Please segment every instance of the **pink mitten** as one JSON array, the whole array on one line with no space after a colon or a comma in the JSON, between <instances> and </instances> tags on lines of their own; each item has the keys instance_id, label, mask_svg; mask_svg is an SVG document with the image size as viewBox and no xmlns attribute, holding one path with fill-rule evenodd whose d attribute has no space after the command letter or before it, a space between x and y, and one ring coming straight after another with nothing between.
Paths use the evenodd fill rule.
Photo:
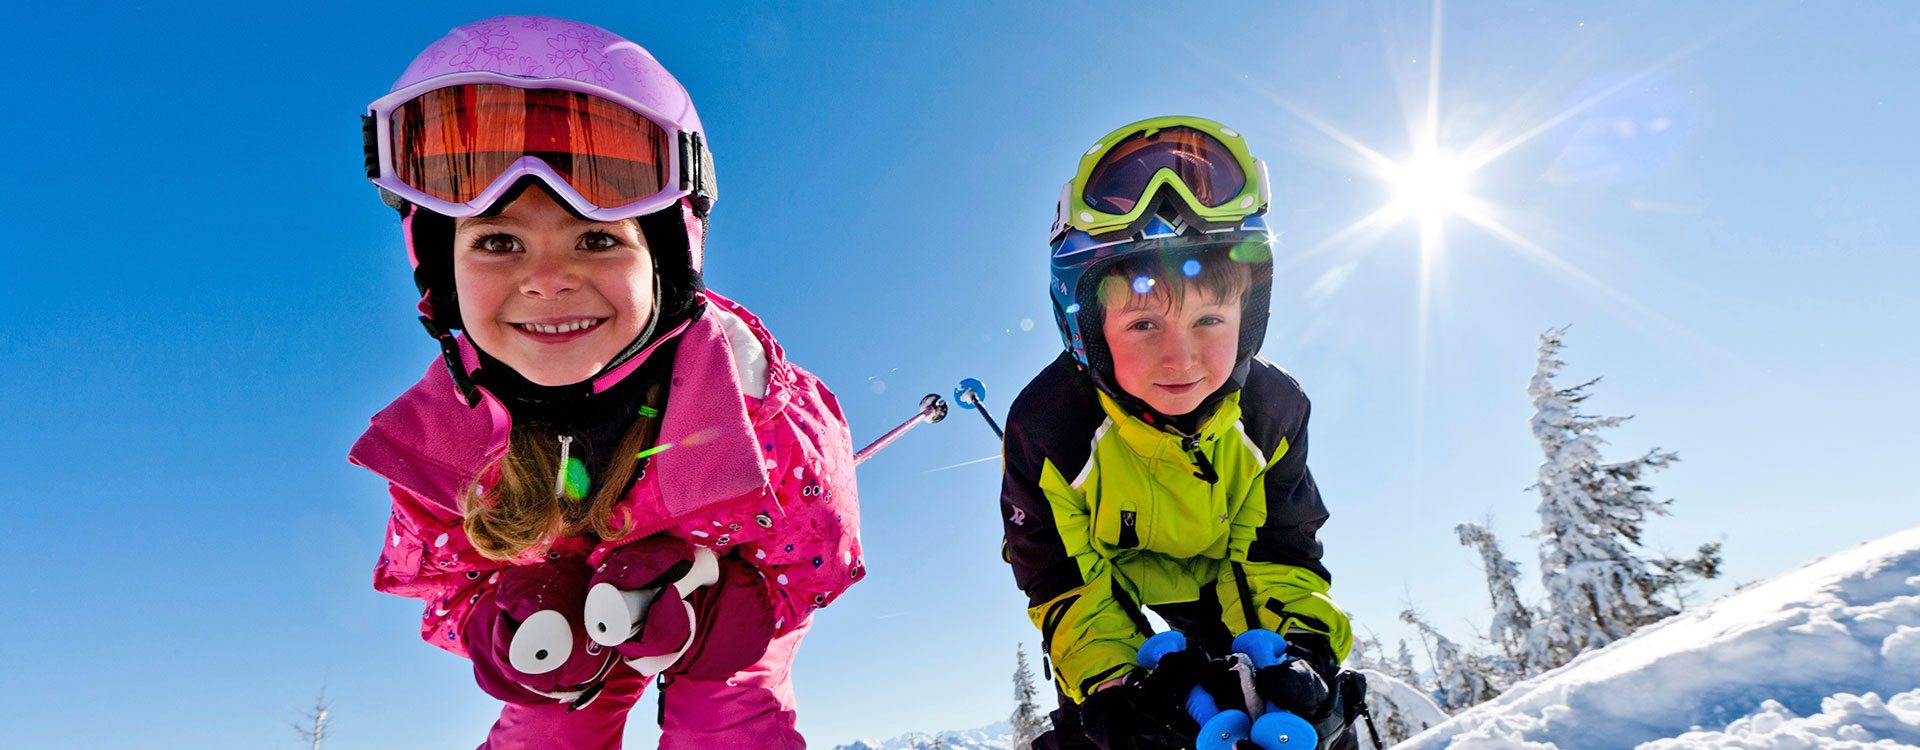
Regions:
<instances>
[{"instance_id":1,"label":"pink mitten","mask_svg":"<svg viewBox=\"0 0 1920 750\"><path fill-rule=\"evenodd\" d=\"M511 566L502 570L497 588L483 597L463 628L479 686L491 696L510 703L577 702L590 695L616 655L588 639L579 618L589 579L589 570L580 558L558 558L536 564Z\"/></svg>"},{"instance_id":2,"label":"pink mitten","mask_svg":"<svg viewBox=\"0 0 1920 750\"><path fill-rule=\"evenodd\" d=\"M614 648L633 668L649 676L670 670L676 674L723 677L748 666L763 655L773 635L771 608L761 576L750 564L733 556L722 560L713 551L661 534L613 550L594 574L584 608L587 633L596 643Z\"/></svg>"}]
</instances>

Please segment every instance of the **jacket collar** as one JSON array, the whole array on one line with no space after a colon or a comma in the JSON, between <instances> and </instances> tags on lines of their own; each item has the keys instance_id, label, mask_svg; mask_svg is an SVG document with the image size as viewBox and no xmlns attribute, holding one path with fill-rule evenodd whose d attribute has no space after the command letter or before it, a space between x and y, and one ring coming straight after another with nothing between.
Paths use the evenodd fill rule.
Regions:
<instances>
[{"instance_id":1,"label":"jacket collar","mask_svg":"<svg viewBox=\"0 0 1920 750\"><path fill-rule=\"evenodd\" d=\"M767 486L768 476L752 426L783 410L787 399L782 378L768 378L764 397L753 399L744 393L734 363L735 344L729 340L719 313L747 320L773 371L778 369L780 349L750 315L737 305L709 292L701 293L715 309L660 339L679 337L659 445L670 446L652 458L667 516L680 516ZM370 470L449 513L457 515L461 491L483 475L506 450L512 419L498 398L481 388L481 405L469 409L446 367L435 361L417 383L373 417L369 428L352 447L347 460ZM473 347L461 336L461 358L470 369L479 365Z\"/></svg>"}]
</instances>

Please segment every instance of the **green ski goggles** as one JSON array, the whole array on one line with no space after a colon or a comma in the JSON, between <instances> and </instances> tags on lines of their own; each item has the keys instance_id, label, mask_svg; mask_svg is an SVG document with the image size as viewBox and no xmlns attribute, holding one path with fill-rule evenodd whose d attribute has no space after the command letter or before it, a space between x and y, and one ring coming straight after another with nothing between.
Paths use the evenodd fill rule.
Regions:
<instances>
[{"instance_id":1,"label":"green ski goggles","mask_svg":"<svg viewBox=\"0 0 1920 750\"><path fill-rule=\"evenodd\" d=\"M1173 207L1189 221L1207 232L1237 225L1248 217L1266 212L1270 198L1265 163L1253 157L1239 133L1215 121L1196 117L1166 116L1136 122L1109 133L1084 154L1073 179L1063 187L1052 236L1057 241L1067 230L1080 230L1096 238L1135 231L1153 217L1155 204L1178 197Z\"/></svg>"}]
</instances>

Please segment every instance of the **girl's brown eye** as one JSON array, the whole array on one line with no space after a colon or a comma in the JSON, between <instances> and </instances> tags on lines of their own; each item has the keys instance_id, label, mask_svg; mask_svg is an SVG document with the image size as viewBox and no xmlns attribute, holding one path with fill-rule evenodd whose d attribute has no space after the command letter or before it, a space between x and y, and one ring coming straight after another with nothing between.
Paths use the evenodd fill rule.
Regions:
<instances>
[{"instance_id":1,"label":"girl's brown eye","mask_svg":"<svg viewBox=\"0 0 1920 750\"><path fill-rule=\"evenodd\" d=\"M610 249L619 245L619 240L611 235L599 232L590 232L582 236L581 245L583 249L592 250L601 250Z\"/></svg>"},{"instance_id":2,"label":"girl's brown eye","mask_svg":"<svg viewBox=\"0 0 1920 750\"><path fill-rule=\"evenodd\" d=\"M472 248L483 253L496 254L514 253L517 249L517 241L512 236L503 234L490 234L478 237L472 243Z\"/></svg>"}]
</instances>

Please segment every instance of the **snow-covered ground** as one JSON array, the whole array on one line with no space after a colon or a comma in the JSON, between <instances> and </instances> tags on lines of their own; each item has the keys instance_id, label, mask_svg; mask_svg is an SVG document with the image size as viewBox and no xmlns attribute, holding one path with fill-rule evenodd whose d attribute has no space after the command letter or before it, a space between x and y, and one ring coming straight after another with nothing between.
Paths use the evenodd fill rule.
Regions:
<instances>
[{"instance_id":1,"label":"snow-covered ground","mask_svg":"<svg viewBox=\"0 0 1920 750\"><path fill-rule=\"evenodd\" d=\"M1430 750L1636 748L1643 750L1889 748L1920 747L1920 529L1912 529L1841 552L1660 623L1512 688L1499 699L1477 706L1396 747L1402 750Z\"/></svg>"},{"instance_id":2,"label":"snow-covered ground","mask_svg":"<svg viewBox=\"0 0 1920 750\"><path fill-rule=\"evenodd\" d=\"M934 747L936 738L944 743L941 747L957 750L1005 750L1009 747L1011 736L1011 725L1003 721L973 730L939 732L935 734L913 732L885 740L861 740L850 744L837 746L834 750L921 750Z\"/></svg>"}]
</instances>

